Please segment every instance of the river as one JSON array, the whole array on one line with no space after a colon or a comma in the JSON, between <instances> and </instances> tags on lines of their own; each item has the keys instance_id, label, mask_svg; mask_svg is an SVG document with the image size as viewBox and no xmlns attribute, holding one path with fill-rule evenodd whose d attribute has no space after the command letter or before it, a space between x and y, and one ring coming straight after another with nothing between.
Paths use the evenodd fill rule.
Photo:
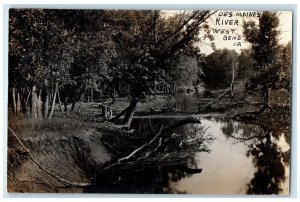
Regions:
<instances>
[{"instance_id":1,"label":"river","mask_svg":"<svg viewBox=\"0 0 300 202\"><path fill-rule=\"evenodd\" d=\"M276 137L274 132L267 132L258 125L247 124L227 119L227 117L206 119L200 116L197 117L201 120L201 124L189 124L175 130L174 133L194 133L205 128L206 130L205 134L210 135L215 139L206 145L211 152L195 152L193 162L197 168L201 168L203 172L194 174L187 173L179 166L167 166L138 171L116 171L96 189L91 191L110 193L181 193L210 195L208 194L220 195L227 194L231 195L250 194L289 194L289 176L290 170L288 153L290 146L285 134L276 130ZM150 117L152 118L138 117L134 118L132 125L135 130L141 135L147 135L159 130L162 125L167 125L181 118L173 116L171 117ZM199 101L204 98L202 93L196 92L189 93L181 93L175 96L173 100L178 110L192 111L199 108Z\"/></svg>"}]
</instances>

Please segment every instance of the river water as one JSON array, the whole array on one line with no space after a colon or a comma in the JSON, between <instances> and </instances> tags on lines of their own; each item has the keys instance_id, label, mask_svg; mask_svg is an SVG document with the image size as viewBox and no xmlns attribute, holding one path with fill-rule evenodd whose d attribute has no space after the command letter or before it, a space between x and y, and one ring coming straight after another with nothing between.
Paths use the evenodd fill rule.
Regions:
<instances>
[{"instance_id":1,"label":"river water","mask_svg":"<svg viewBox=\"0 0 300 202\"><path fill-rule=\"evenodd\" d=\"M275 134L281 134L274 137L272 130L267 133L258 125L247 124L223 118L213 119L206 119L199 116L202 124L189 124L175 130L174 133L194 133L205 128L206 130L205 134L210 135L215 139L207 145L211 152L195 152L193 161L196 167L202 169L202 172L194 174L187 173L179 166L174 165L138 171L119 171L112 174L113 178L109 177L109 184L106 180L101 187L94 191L98 192L113 193L176 193L199 194L212 194L217 195L228 194L232 195L241 194L289 194L289 178L290 174L289 157L288 152L290 148L285 134L277 130ZM162 125L167 125L181 118L174 116L170 117L134 118L132 125L135 130L142 135L153 134L154 131L158 131ZM192 111L198 108L199 102L203 97L202 93L195 92L178 94L174 99L177 109L187 111Z\"/></svg>"}]
</instances>

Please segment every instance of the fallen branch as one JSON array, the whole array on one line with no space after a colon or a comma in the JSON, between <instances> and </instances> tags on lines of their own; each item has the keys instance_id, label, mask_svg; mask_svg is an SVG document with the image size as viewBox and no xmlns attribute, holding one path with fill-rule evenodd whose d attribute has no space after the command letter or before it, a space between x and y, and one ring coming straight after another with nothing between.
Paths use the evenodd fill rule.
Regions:
<instances>
[{"instance_id":1,"label":"fallen branch","mask_svg":"<svg viewBox=\"0 0 300 202\"><path fill-rule=\"evenodd\" d=\"M145 144L144 144L140 147L136 149L128 155L119 159L115 162L111 164L110 164L102 169L102 171L108 170L110 168L119 164L125 160L127 160L131 158L133 156L138 152L142 150L144 148L152 143L161 133L162 127L161 128L158 134L155 135L153 139L149 142Z\"/></svg>"},{"instance_id":2,"label":"fallen branch","mask_svg":"<svg viewBox=\"0 0 300 202\"><path fill-rule=\"evenodd\" d=\"M161 127L159 132L150 140L151 141L147 143L138 148L132 152L127 156L119 159L118 162L123 162L121 161L127 160L131 158L133 156L139 151L146 147L147 146L151 145L162 132L162 127Z\"/></svg>"},{"instance_id":3,"label":"fallen branch","mask_svg":"<svg viewBox=\"0 0 300 202\"><path fill-rule=\"evenodd\" d=\"M16 139L23 148L26 151L33 162L35 164L42 170L49 175L53 177L59 181L63 182L63 183L67 184L72 187L86 187L92 185L91 183L87 183L73 182L67 180L54 174L51 172L46 168L45 168L37 162L25 145L22 142L19 138L14 132L13 130L8 127L8 129L11 133Z\"/></svg>"},{"instance_id":4,"label":"fallen branch","mask_svg":"<svg viewBox=\"0 0 300 202\"><path fill-rule=\"evenodd\" d=\"M115 166L120 164L125 161L128 160L148 146L149 146L161 135L174 129L182 126L186 124L192 123L196 123L201 124L201 122L200 120L193 117L188 117L188 118L181 120L169 126L165 127L162 126L159 131L149 142L142 145L133 151L128 155L124 157L120 158L114 162L108 165L101 169L101 171L105 171Z\"/></svg>"}]
</instances>

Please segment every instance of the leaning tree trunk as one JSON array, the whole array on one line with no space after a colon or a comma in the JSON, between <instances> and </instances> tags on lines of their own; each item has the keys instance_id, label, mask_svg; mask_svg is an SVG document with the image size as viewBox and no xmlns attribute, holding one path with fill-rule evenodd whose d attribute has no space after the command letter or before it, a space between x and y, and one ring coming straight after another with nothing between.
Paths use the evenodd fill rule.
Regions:
<instances>
[{"instance_id":1,"label":"leaning tree trunk","mask_svg":"<svg viewBox=\"0 0 300 202\"><path fill-rule=\"evenodd\" d=\"M50 111L48 117L48 119L52 119L50 118L52 117L55 105L56 98L58 90L58 83L56 83L55 86L55 91L53 97L51 106Z\"/></svg>"},{"instance_id":2,"label":"leaning tree trunk","mask_svg":"<svg viewBox=\"0 0 300 202\"><path fill-rule=\"evenodd\" d=\"M122 121L122 125L123 124L128 128L130 127L132 120L136 107L138 100L137 98L133 98L126 112Z\"/></svg>"},{"instance_id":3,"label":"leaning tree trunk","mask_svg":"<svg viewBox=\"0 0 300 202\"><path fill-rule=\"evenodd\" d=\"M62 113L64 111L62 107L61 101L60 97L59 90L57 92L58 100L61 111Z\"/></svg>"}]
</instances>

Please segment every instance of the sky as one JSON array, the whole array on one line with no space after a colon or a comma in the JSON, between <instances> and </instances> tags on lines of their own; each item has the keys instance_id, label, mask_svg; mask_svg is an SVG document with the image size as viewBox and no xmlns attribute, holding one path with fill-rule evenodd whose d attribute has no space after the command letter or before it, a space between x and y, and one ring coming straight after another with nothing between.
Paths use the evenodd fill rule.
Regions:
<instances>
[{"instance_id":1,"label":"sky","mask_svg":"<svg viewBox=\"0 0 300 202\"><path fill-rule=\"evenodd\" d=\"M227 48L228 49L233 49L239 52L243 49L249 48L250 44L244 40L244 37L242 36L243 28L243 20L247 21L252 20L258 23L259 15L260 11L219 11L209 19L209 23L215 38L214 43L216 44L216 48L219 49ZM279 18L280 22L278 28L280 32L279 39L280 44L286 44L292 40L292 12L286 11L279 11ZM200 49L203 53L208 54L213 51L207 43L210 41L206 40L205 43L200 43ZM215 33L217 29L223 29L228 30L229 34L225 33L224 35L219 32ZM235 37L235 40L231 39ZM231 37L229 41L229 37Z\"/></svg>"},{"instance_id":2,"label":"sky","mask_svg":"<svg viewBox=\"0 0 300 202\"><path fill-rule=\"evenodd\" d=\"M224 48L236 50L239 53L242 49L246 49L250 47L249 43L245 41L242 35L243 29L243 20L247 21L252 20L258 23L259 16L261 13L261 11L241 11L227 10L221 11L221 10L211 16L207 21L210 27L210 30L214 37L215 38L213 42L215 43L217 49L224 49ZM280 31L279 40L280 44L286 44L292 40L292 12L288 11L278 11L279 17L280 22L278 28ZM207 39L197 44L200 48L201 52L205 54L209 54L213 51L210 45L212 43ZM179 11L167 11L168 15L169 14L175 13ZM203 32L199 34L203 37ZM225 31L221 34L220 31Z\"/></svg>"}]
</instances>

